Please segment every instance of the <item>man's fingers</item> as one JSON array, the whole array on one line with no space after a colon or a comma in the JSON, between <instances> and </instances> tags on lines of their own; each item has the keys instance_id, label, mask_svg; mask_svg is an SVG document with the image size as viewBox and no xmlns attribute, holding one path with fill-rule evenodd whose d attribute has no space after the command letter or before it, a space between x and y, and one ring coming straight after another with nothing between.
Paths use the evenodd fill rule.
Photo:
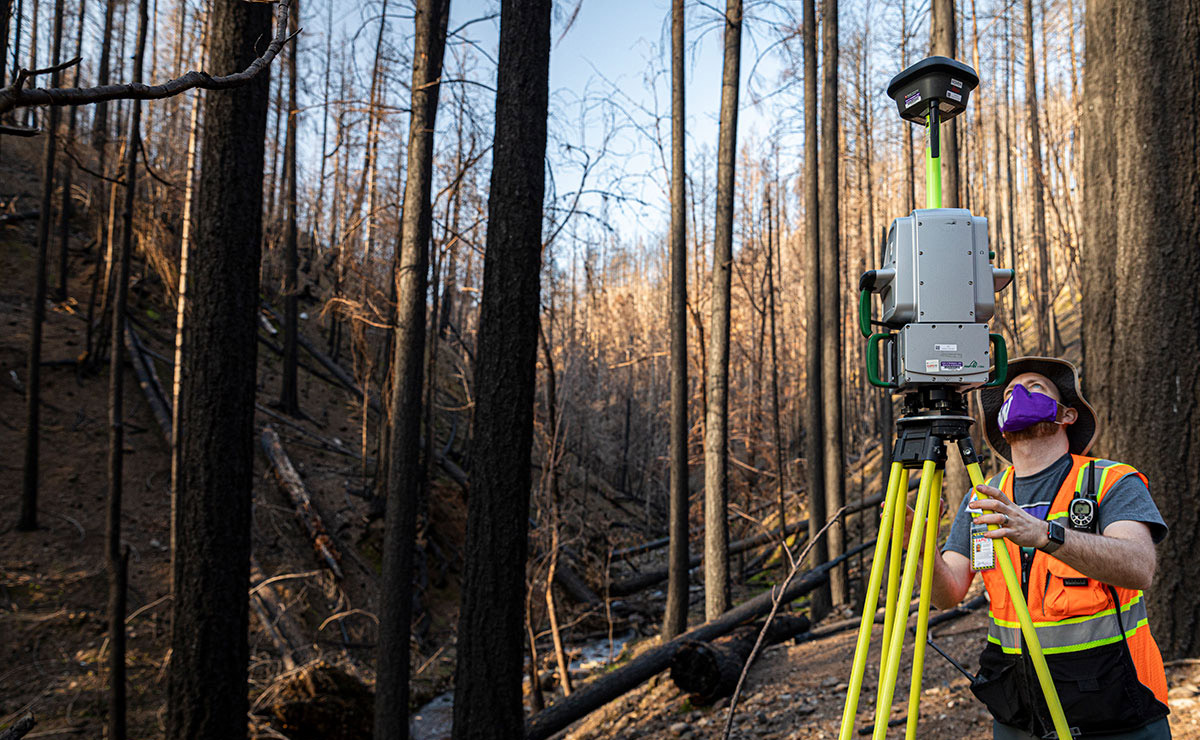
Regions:
<instances>
[{"instance_id":1,"label":"man's fingers","mask_svg":"<svg viewBox=\"0 0 1200 740\"><path fill-rule=\"evenodd\" d=\"M978 499L970 503L968 507L979 510L997 510L1006 505L1006 502L996 499Z\"/></svg>"},{"instance_id":2,"label":"man's fingers","mask_svg":"<svg viewBox=\"0 0 1200 740\"><path fill-rule=\"evenodd\" d=\"M1008 499L1000 489L985 484L981 484L975 487L978 492L990 498L1006 502L1008 502Z\"/></svg>"}]
</instances>

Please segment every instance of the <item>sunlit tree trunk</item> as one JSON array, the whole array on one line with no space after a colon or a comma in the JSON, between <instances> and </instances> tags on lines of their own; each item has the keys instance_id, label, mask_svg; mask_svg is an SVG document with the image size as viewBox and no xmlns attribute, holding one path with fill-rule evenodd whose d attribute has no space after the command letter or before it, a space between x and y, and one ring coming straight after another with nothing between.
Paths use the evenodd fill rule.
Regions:
<instances>
[{"instance_id":1,"label":"sunlit tree trunk","mask_svg":"<svg viewBox=\"0 0 1200 740\"><path fill-rule=\"evenodd\" d=\"M686 309L687 297L686 272L686 240L685 77L684 36L685 16L683 0L672 0L672 155L670 255L671 269L670 301L671 371L670 468L668 528L669 536L667 601L664 613L663 640L669 640L686 630L689 592L688 506L687 343Z\"/></svg>"},{"instance_id":2,"label":"sunlit tree trunk","mask_svg":"<svg viewBox=\"0 0 1200 740\"><path fill-rule=\"evenodd\" d=\"M824 449L822 438L824 418L822 396L822 347L821 242L820 225L821 215L818 157L817 26L815 0L804 0L803 33L805 104L805 236L803 260L807 282L804 299L806 323L805 344L804 465L809 517L809 536L814 542L811 558L813 565L828 561L828 540L814 537L824 524L826 513L824 474ZM832 605L830 588L827 583L813 591L810 608L815 622L827 615Z\"/></svg>"},{"instance_id":3,"label":"sunlit tree trunk","mask_svg":"<svg viewBox=\"0 0 1200 740\"><path fill-rule=\"evenodd\" d=\"M821 210L820 223L821 245L820 265L821 275L821 389L823 413L822 434L826 517L844 505L844 465L842 424L841 319L839 177L840 158L839 121L835 108L838 97L839 42L838 35L838 0L822 0L822 96L826 109L821 122ZM831 598L834 605L842 605L848 601L846 569L844 565L830 571ZM836 558L844 551L845 531L843 523L838 521L827 532L829 558Z\"/></svg>"},{"instance_id":4,"label":"sunlit tree trunk","mask_svg":"<svg viewBox=\"0 0 1200 740\"><path fill-rule=\"evenodd\" d=\"M1049 328L1050 320L1050 285L1052 281L1045 226L1044 179L1041 152L1036 66L1034 51L1032 0L1024 0L1023 28L1025 83L1026 142L1028 149L1030 176L1028 185L1032 202L1031 216L1033 249L1037 257L1038 272L1037 281L1038 298L1034 301L1037 349L1038 353L1054 353Z\"/></svg>"}]
</instances>

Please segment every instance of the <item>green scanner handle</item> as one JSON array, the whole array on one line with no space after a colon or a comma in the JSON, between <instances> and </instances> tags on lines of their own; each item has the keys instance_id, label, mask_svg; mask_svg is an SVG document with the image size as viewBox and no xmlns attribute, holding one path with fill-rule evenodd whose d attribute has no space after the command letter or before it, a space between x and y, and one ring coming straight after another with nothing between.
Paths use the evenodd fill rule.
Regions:
<instances>
[{"instance_id":1,"label":"green scanner handle","mask_svg":"<svg viewBox=\"0 0 1200 740\"><path fill-rule=\"evenodd\" d=\"M881 342L891 337L891 333L875 333L868 338L866 363L867 365L867 376L870 383L876 387L887 388L895 388L899 386L892 383L882 381L879 376L879 347Z\"/></svg>"},{"instance_id":2,"label":"green scanner handle","mask_svg":"<svg viewBox=\"0 0 1200 740\"><path fill-rule=\"evenodd\" d=\"M872 335L870 326L871 318L871 294L869 290L864 289L860 290L859 305L859 325L860 331L863 337L868 338Z\"/></svg>"},{"instance_id":3,"label":"green scanner handle","mask_svg":"<svg viewBox=\"0 0 1200 740\"><path fill-rule=\"evenodd\" d=\"M1008 355L1005 341L1002 335L994 333L990 333L989 338L994 350L995 378L984 385L986 387L1000 387L1004 385L1007 379L1008 365ZM867 351L869 356L870 350Z\"/></svg>"}]
</instances>

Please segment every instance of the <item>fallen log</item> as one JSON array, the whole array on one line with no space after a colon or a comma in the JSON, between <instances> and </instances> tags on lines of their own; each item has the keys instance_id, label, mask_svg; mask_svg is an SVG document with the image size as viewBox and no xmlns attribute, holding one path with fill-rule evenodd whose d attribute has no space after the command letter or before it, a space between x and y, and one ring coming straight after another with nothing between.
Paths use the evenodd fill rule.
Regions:
<instances>
[{"instance_id":1,"label":"fallen log","mask_svg":"<svg viewBox=\"0 0 1200 740\"><path fill-rule=\"evenodd\" d=\"M170 447L172 425L170 407L171 401L167 396L152 362L146 353L145 348L130 323L126 321L124 327L124 340L135 374L167 443Z\"/></svg>"},{"instance_id":2,"label":"fallen log","mask_svg":"<svg viewBox=\"0 0 1200 740\"><path fill-rule=\"evenodd\" d=\"M938 625L961 618L984 606L988 603L986 593L982 593L969 601L958 605L950 609L941 611L929 617L927 627L931 629ZM915 634L915 627L909 630Z\"/></svg>"},{"instance_id":3,"label":"fallen log","mask_svg":"<svg viewBox=\"0 0 1200 740\"><path fill-rule=\"evenodd\" d=\"M642 543L614 550L610 553L610 562L619 562L666 547L670 541L670 537L662 537ZM689 537L700 534L704 531L702 525L689 529ZM730 514L727 518L729 522L734 522L742 518L739 514ZM808 520L803 520L804 524Z\"/></svg>"},{"instance_id":4,"label":"fallen log","mask_svg":"<svg viewBox=\"0 0 1200 740\"><path fill-rule=\"evenodd\" d=\"M698 626L664 645L651 649L620 668L582 687L529 719L526 725L526 740L544 740L600 707L630 691L669 667L677 650L687 641L709 641L726 633L746 622L765 615L771 611L776 595L772 589L738 605L717 619ZM812 591L827 581L831 569L873 546L876 542L872 540L850 549L838 557L814 568L788 586L779 597L781 603L788 603Z\"/></svg>"},{"instance_id":5,"label":"fallen log","mask_svg":"<svg viewBox=\"0 0 1200 740\"><path fill-rule=\"evenodd\" d=\"M0 740L19 740L32 730L36 723L36 721L32 713L28 713L12 726L0 733Z\"/></svg>"},{"instance_id":6,"label":"fallen log","mask_svg":"<svg viewBox=\"0 0 1200 740\"><path fill-rule=\"evenodd\" d=\"M615 597L628 596L667 580L670 572L666 569L642 573L612 584L609 591L610 595ZM779 529L770 532L760 534L729 544L729 556L776 541L779 537ZM878 494L847 507L846 515L859 512L881 504L885 498L884 494ZM809 520L805 519L788 525L787 531L789 535L806 528ZM688 570L699 566L703 561L702 555L694 555L689 558ZM910 491L917 487L916 482L910 482Z\"/></svg>"},{"instance_id":7,"label":"fallen log","mask_svg":"<svg viewBox=\"0 0 1200 740\"><path fill-rule=\"evenodd\" d=\"M343 388L344 384L338 380L323 372L307 362L303 360L297 360L298 366L319 379L329 384L338 388ZM257 334L258 341L277 355L282 357L284 352L282 347L261 334Z\"/></svg>"},{"instance_id":8,"label":"fallen log","mask_svg":"<svg viewBox=\"0 0 1200 740\"><path fill-rule=\"evenodd\" d=\"M383 411L378 397L365 394L364 389L359 386L351 374L321 351L300 332L296 331L297 344L349 390L355 393L361 398L366 395L370 408L378 413ZM280 321L279 316L270 305L263 302L263 308L276 322Z\"/></svg>"},{"instance_id":9,"label":"fallen log","mask_svg":"<svg viewBox=\"0 0 1200 740\"><path fill-rule=\"evenodd\" d=\"M604 601L596 594L567 562L561 560L555 569L554 578L554 583L560 587L574 602L591 607L601 606Z\"/></svg>"},{"instance_id":10,"label":"fallen log","mask_svg":"<svg viewBox=\"0 0 1200 740\"><path fill-rule=\"evenodd\" d=\"M0 215L0 225L11 225L23 221L37 219L40 215L40 211L36 210L14 213Z\"/></svg>"},{"instance_id":11,"label":"fallen log","mask_svg":"<svg viewBox=\"0 0 1200 740\"><path fill-rule=\"evenodd\" d=\"M670 572L666 569L642 573L612 584L609 589L609 594L614 597L626 596L640 591L667 580ZM777 543L780 535L779 530L773 530L734 542L729 544L728 555L732 556L766 544ZM791 535L807 525L807 520L787 525L786 534ZM694 555L689 558L688 569L699 567L703 560L702 555Z\"/></svg>"},{"instance_id":12,"label":"fallen log","mask_svg":"<svg viewBox=\"0 0 1200 740\"><path fill-rule=\"evenodd\" d=\"M250 561L251 575L250 603L257 616L264 631L280 654L286 670L290 671L310 661L313 657L313 652L303 631L281 602L265 575L256 558L252 556Z\"/></svg>"},{"instance_id":13,"label":"fallen log","mask_svg":"<svg viewBox=\"0 0 1200 740\"><path fill-rule=\"evenodd\" d=\"M730 633L711 641L689 641L682 645L672 659L670 674L677 687L690 694L695 702L706 705L732 694L762 628L761 622L737 628ZM777 644L806 631L811 623L804 615L781 615L772 620L763 638L763 647Z\"/></svg>"},{"instance_id":14,"label":"fallen log","mask_svg":"<svg viewBox=\"0 0 1200 740\"><path fill-rule=\"evenodd\" d=\"M302 425L258 403L254 403L256 410L273 419L277 422L313 440L318 447L326 451L359 460L363 459L358 452L342 444L339 440L325 437L308 429ZM373 462L373 458L368 458L368 462Z\"/></svg>"},{"instance_id":15,"label":"fallen log","mask_svg":"<svg viewBox=\"0 0 1200 740\"><path fill-rule=\"evenodd\" d=\"M338 579L343 579L343 573L340 566L340 557L330 538L320 517L316 511L300 477L283 448L278 433L268 424L263 427L260 438L264 452L272 464L277 479L281 488L289 497L312 540L315 552L328 566Z\"/></svg>"}]
</instances>

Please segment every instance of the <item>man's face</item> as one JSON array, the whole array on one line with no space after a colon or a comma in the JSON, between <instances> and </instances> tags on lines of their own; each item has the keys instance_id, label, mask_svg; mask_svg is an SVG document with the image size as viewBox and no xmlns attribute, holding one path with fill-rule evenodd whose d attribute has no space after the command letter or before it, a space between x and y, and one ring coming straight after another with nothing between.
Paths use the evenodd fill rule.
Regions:
<instances>
[{"instance_id":1,"label":"man's face","mask_svg":"<svg viewBox=\"0 0 1200 740\"><path fill-rule=\"evenodd\" d=\"M1078 415L1076 409L1067 407L1060 417L1061 424L1050 421L1039 422L1028 428L1013 432L1004 432L1003 437L1012 445L1026 441L1054 437L1060 434L1066 437L1066 426L1074 422ZM1013 378L1006 387L1003 398L1007 401L1016 385L1022 386L1031 393L1041 393L1062 404L1062 396L1055 384L1047 377L1039 373L1027 372Z\"/></svg>"},{"instance_id":2,"label":"man's face","mask_svg":"<svg viewBox=\"0 0 1200 740\"><path fill-rule=\"evenodd\" d=\"M1050 397L1058 403L1062 403L1062 397L1054 383L1047 377L1038 373L1028 372L1017 376L1010 381L1004 390L1004 400L1008 399L1012 392L1014 387L1018 385L1022 386L1031 393L1041 393Z\"/></svg>"}]
</instances>

